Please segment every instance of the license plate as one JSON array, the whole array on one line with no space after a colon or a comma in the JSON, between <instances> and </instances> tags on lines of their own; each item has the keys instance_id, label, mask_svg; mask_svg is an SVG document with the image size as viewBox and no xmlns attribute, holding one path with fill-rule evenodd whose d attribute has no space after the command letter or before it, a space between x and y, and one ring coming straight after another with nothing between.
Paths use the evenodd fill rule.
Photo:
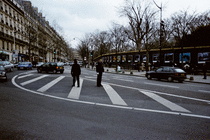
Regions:
<instances>
[{"instance_id":1,"label":"license plate","mask_svg":"<svg viewBox=\"0 0 210 140\"><path fill-rule=\"evenodd\" d=\"M181 74L181 76L185 76L185 74Z\"/></svg>"},{"instance_id":2,"label":"license plate","mask_svg":"<svg viewBox=\"0 0 210 140\"><path fill-rule=\"evenodd\" d=\"M22 67L20 67L20 69L25 69Z\"/></svg>"}]
</instances>

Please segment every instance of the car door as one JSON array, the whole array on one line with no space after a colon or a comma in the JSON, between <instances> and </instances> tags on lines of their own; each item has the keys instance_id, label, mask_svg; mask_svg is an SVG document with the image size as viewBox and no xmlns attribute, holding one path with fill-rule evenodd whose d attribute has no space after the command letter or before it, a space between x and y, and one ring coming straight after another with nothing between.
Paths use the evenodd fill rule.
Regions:
<instances>
[{"instance_id":1,"label":"car door","mask_svg":"<svg viewBox=\"0 0 210 140\"><path fill-rule=\"evenodd\" d=\"M40 67L42 67L42 71L48 71L49 67L49 63L45 63L45 64Z\"/></svg>"},{"instance_id":2,"label":"car door","mask_svg":"<svg viewBox=\"0 0 210 140\"><path fill-rule=\"evenodd\" d=\"M163 79L168 79L168 78L171 74L170 67L164 67L163 70L162 75Z\"/></svg>"},{"instance_id":3,"label":"car door","mask_svg":"<svg viewBox=\"0 0 210 140\"><path fill-rule=\"evenodd\" d=\"M163 71L163 70L162 66L161 68L158 68L155 72L153 76L155 78L161 79Z\"/></svg>"}]
</instances>

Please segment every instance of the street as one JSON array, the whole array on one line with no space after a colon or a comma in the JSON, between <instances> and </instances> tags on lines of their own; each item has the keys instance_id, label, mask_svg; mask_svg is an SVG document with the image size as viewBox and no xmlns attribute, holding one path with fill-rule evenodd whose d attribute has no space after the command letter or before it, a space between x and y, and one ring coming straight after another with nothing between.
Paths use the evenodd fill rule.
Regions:
<instances>
[{"instance_id":1,"label":"street","mask_svg":"<svg viewBox=\"0 0 210 140\"><path fill-rule=\"evenodd\" d=\"M133 76L108 73L103 73L102 83L103 87L96 87L96 71L82 68L82 74L80 77L80 87L71 87L73 80L70 74L71 66L65 66L65 70L63 74L39 73L35 69L31 70L17 70L8 73L8 82L0 81L0 92L1 116L0 139L116 139L121 139L125 140L129 139L168 139L172 140L183 139L210 139L209 129L210 125L210 86L206 84L192 83L186 82L182 83L153 80L149 80L145 77Z\"/></svg>"}]
</instances>

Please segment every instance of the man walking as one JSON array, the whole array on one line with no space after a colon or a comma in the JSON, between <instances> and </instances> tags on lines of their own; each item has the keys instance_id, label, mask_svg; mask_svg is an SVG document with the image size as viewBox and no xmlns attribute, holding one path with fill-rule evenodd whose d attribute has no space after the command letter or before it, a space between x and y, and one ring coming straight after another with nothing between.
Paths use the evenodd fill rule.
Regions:
<instances>
[{"instance_id":1,"label":"man walking","mask_svg":"<svg viewBox=\"0 0 210 140\"><path fill-rule=\"evenodd\" d=\"M103 71L104 73L104 68L102 63L102 59L100 59L97 66L96 65L97 79L97 86L99 87L103 86L101 84L102 76Z\"/></svg>"},{"instance_id":2,"label":"man walking","mask_svg":"<svg viewBox=\"0 0 210 140\"><path fill-rule=\"evenodd\" d=\"M81 70L79 64L77 64L77 60L75 59L74 58L74 63L71 70L71 74L73 78L73 83L72 87L75 86L75 81L76 79L74 78L77 78L77 82L78 88L80 86L79 77L80 73L81 75Z\"/></svg>"}]
</instances>

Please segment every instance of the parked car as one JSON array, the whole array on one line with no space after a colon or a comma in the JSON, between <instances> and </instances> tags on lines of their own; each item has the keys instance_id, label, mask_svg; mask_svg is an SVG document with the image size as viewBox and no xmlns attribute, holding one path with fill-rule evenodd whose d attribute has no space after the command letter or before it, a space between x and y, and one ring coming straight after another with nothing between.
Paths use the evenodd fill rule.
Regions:
<instances>
[{"instance_id":1,"label":"parked car","mask_svg":"<svg viewBox=\"0 0 210 140\"><path fill-rule=\"evenodd\" d=\"M0 79L8 80L7 79L6 71L3 65L0 65Z\"/></svg>"},{"instance_id":2,"label":"parked car","mask_svg":"<svg viewBox=\"0 0 210 140\"><path fill-rule=\"evenodd\" d=\"M32 71L33 67L33 66L31 62L19 62L17 69L19 70L22 69L31 69Z\"/></svg>"},{"instance_id":3,"label":"parked car","mask_svg":"<svg viewBox=\"0 0 210 140\"><path fill-rule=\"evenodd\" d=\"M6 71L13 71L14 69L14 65L8 61L0 61L0 65L3 65Z\"/></svg>"},{"instance_id":4,"label":"parked car","mask_svg":"<svg viewBox=\"0 0 210 140\"><path fill-rule=\"evenodd\" d=\"M17 68L19 63L17 62L11 64L15 65L14 66L14 68Z\"/></svg>"},{"instance_id":5,"label":"parked car","mask_svg":"<svg viewBox=\"0 0 210 140\"><path fill-rule=\"evenodd\" d=\"M42 73L42 71L44 71L48 73L49 72L57 73L58 72L63 73L64 71L64 63L54 62L48 62L44 64L37 68L38 73Z\"/></svg>"},{"instance_id":6,"label":"parked car","mask_svg":"<svg viewBox=\"0 0 210 140\"><path fill-rule=\"evenodd\" d=\"M183 82L184 80L185 78L186 80L186 72L183 70L177 67L170 67L166 66L168 67L161 67L154 71L150 71L146 72L146 75L144 75L148 78L147 79L157 78L158 80L165 79L166 79L171 82L174 80L178 80L179 82Z\"/></svg>"}]
</instances>

